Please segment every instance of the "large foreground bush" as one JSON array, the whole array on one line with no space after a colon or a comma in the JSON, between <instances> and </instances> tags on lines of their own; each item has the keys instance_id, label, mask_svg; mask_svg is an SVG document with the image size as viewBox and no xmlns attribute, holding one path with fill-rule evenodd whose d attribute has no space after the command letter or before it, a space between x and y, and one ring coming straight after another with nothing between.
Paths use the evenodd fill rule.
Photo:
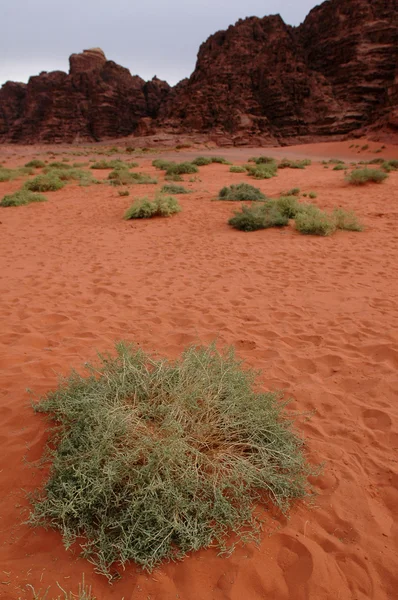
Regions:
<instances>
[{"instance_id":1,"label":"large foreground bush","mask_svg":"<svg viewBox=\"0 0 398 600\"><path fill-rule=\"evenodd\" d=\"M214 348L190 348L175 362L151 358L139 349L118 345L116 358L102 356L100 365L87 366L89 373L87 379L75 372L37 405L36 411L50 414L55 423L49 454L51 468L48 481L36 497L30 524L48 526L61 531L67 548L77 541L81 544L83 555L96 565L98 571L109 576L112 563L124 565L130 559L149 571L163 560L181 558L187 553L214 544L224 548L226 537L231 531L259 533L260 526L253 514L254 502L273 503L283 510L287 510L292 499L304 497L308 490L307 475L311 472L303 453L303 442L292 429L292 415L286 412L278 394L254 391L255 373L243 369L231 351L220 353Z\"/></svg>"}]
</instances>

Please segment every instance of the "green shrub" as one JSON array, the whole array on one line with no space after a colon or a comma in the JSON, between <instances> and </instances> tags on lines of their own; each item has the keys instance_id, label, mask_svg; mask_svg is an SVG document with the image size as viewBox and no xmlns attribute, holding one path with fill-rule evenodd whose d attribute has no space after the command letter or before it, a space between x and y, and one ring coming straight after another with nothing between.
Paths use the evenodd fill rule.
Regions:
<instances>
[{"instance_id":1,"label":"green shrub","mask_svg":"<svg viewBox=\"0 0 398 600\"><path fill-rule=\"evenodd\" d=\"M129 190L119 190L118 193L118 195L122 197L126 197L130 195L130 194Z\"/></svg>"},{"instance_id":2,"label":"green shrub","mask_svg":"<svg viewBox=\"0 0 398 600\"><path fill-rule=\"evenodd\" d=\"M25 164L25 167L30 168L42 168L46 166L44 161L38 159L34 159Z\"/></svg>"},{"instance_id":3,"label":"green shrub","mask_svg":"<svg viewBox=\"0 0 398 600\"><path fill-rule=\"evenodd\" d=\"M157 179L153 178L148 175L140 173L133 173L125 169L115 169L109 173L108 178L110 184L115 186L133 184L157 184Z\"/></svg>"},{"instance_id":4,"label":"green shrub","mask_svg":"<svg viewBox=\"0 0 398 600\"><path fill-rule=\"evenodd\" d=\"M306 159L295 161L284 158L278 165L278 169L283 169L287 168L296 169L303 169L307 166L311 165L312 161L308 159Z\"/></svg>"},{"instance_id":5,"label":"green shrub","mask_svg":"<svg viewBox=\"0 0 398 600\"><path fill-rule=\"evenodd\" d=\"M71 167L71 165L58 161L56 161L51 163L47 166L50 168L59 169L70 169Z\"/></svg>"},{"instance_id":6,"label":"green shrub","mask_svg":"<svg viewBox=\"0 0 398 600\"><path fill-rule=\"evenodd\" d=\"M26 205L33 202L42 202L47 200L44 196L40 194L34 193L26 189L21 189L12 194L6 195L3 198L0 202L0 206L3 207L19 206Z\"/></svg>"},{"instance_id":7,"label":"green shrub","mask_svg":"<svg viewBox=\"0 0 398 600\"><path fill-rule=\"evenodd\" d=\"M61 189L65 186L65 181L61 180L58 176L51 173L52 174L45 174L36 176L35 178L26 182L24 187L28 190L35 192L41 192L56 191Z\"/></svg>"},{"instance_id":8,"label":"green shrub","mask_svg":"<svg viewBox=\"0 0 398 600\"><path fill-rule=\"evenodd\" d=\"M276 163L267 163L269 164L247 165L246 169L249 175L257 179L269 179L277 175L277 167Z\"/></svg>"},{"instance_id":9,"label":"green shrub","mask_svg":"<svg viewBox=\"0 0 398 600\"><path fill-rule=\"evenodd\" d=\"M300 205L298 201L296 196L292 196L286 195L288 196L282 196L274 201L277 208L281 214L289 219L294 219L297 213L300 209Z\"/></svg>"},{"instance_id":10,"label":"green shrub","mask_svg":"<svg viewBox=\"0 0 398 600\"><path fill-rule=\"evenodd\" d=\"M248 162L253 162L258 165L263 164L273 164L276 162L274 158L266 156L260 156L258 157L252 157L248 159Z\"/></svg>"},{"instance_id":11,"label":"green shrub","mask_svg":"<svg viewBox=\"0 0 398 600\"><path fill-rule=\"evenodd\" d=\"M192 164L199 166L204 166L209 165L212 163L212 159L209 157L200 156L192 160Z\"/></svg>"},{"instance_id":12,"label":"green shrub","mask_svg":"<svg viewBox=\"0 0 398 600\"><path fill-rule=\"evenodd\" d=\"M190 348L178 359L172 362L148 356L140 349L118 344L116 357L103 356L99 365L86 365L89 376L85 378L75 372L36 406L36 411L50 414L55 422L48 459L51 465L47 483L37 494L29 522L33 526L49 526L60 531L68 548L85 537L83 553L96 567L97 571L109 577L112 564L124 566L129 559L149 571L165 560L178 560L193 551L216 545L224 548L231 531L246 539L248 530L258 540L262 525L253 513L256 504L274 504L285 513L293 500L306 496L310 491L307 477L314 474L305 457L302 440L295 434L294 423L298 416L286 411L279 392L259 392L255 373L243 367L231 351L218 352L215 348Z\"/></svg>"},{"instance_id":13,"label":"green shrub","mask_svg":"<svg viewBox=\"0 0 398 600\"><path fill-rule=\"evenodd\" d=\"M247 171L247 169L245 167L241 166L231 166L229 170L233 173L246 173Z\"/></svg>"},{"instance_id":14,"label":"green shrub","mask_svg":"<svg viewBox=\"0 0 398 600\"><path fill-rule=\"evenodd\" d=\"M176 174L182 175L183 174L188 174L197 173L198 171L198 167L190 162L183 162L181 163L177 163L168 167L166 173L167 175Z\"/></svg>"},{"instance_id":15,"label":"green shrub","mask_svg":"<svg viewBox=\"0 0 398 600\"><path fill-rule=\"evenodd\" d=\"M369 149L369 145L367 143L365 146L364 144L361 148L361 150L362 150L364 151Z\"/></svg>"},{"instance_id":16,"label":"green shrub","mask_svg":"<svg viewBox=\"0 0 398 600\"><path fill-rule=\"evenodd\" d=\"M257 188L245 183L239 183L241 184L233 185L226 187L222 188L219 193L218 198L219 200L238 201L264 201L267 197Z\"/></svg>"},{"instance_id":17,"label":"green shrub","mask_svg":"<svg viewBox=\"0 0 398 600\"><path fill-rule=\"evenodd\" d=\"M309 191L309 198L311 199L315 199L317 198L317 194L315 192L311 191L310 193Z\"/></svg>"},{"instance_id":18,"label":"green shrub","mask_svg":"<svg viewBox=\"0 0 398 600\"><path fill-rule=\"evenodd\" d=\"M12 169L4 167L0 167L0 182L7 182L18 178L25 175L29 175L33 173L33 168L27 167L26 166L20 168Z\"/></svg>"},{"instance_id":19,"label":"green shrub","mask_svg":"<svg viewBox=\"0 0 398 600\"><path fill-rule=\"evenodd\" d=\"M103 170L108 169L119 169L123 168L128 169L129 165L118 159L108 161L104 159L101 160L93 163L90 168L93 169L99 169Z\"/></svg>"},{"instance_id":20,"label":"green shrub","mask_svg":"<svg viewBox=\"0 0 398 600\"><path fill-rule=\"evenodd\" d=\"M364 185L371 182L374 183L381 183L388 177L387 173L377 169L372 169L365 168L361 169L355 169L347 176L347 180L350 184L355 185Z\"/></svg>"},{"instance_id":21,"label":"green shrub","mask_svg":"<svg viewBox=\"0 0 398 600\"><path fill-rule=\"evenodd\" d=\"M346 170L344 169L346 168L344 164L340 164L340 163L335 166L334 166L333 170L336 171Z\"/></svg>"},{"instance_id":22,"label":"green shrub","mask_svg":"<svg viewBox=\"0 0 398 600\"><path fill-rule=\"evenodd\" d=\"M387 161L383 161L382 168L388 173L392 171L398 170L398 160L389 160Z\"/></svg>"},{"instance_id":23,"label":"green shrub","mask_svg":"<svg viewBox=\"0 0 398 600\"><path fill-rule=\"evenodd\" d=\"M191 192L182 186L170 184L167 184L162 187L161 192L161 193L166 194L188 194Z\"/></svg>"},{"instance_id":24,"label":"green shrub","mask_svg":"<svg viewBox=\"0 0 398 600\"><path fill-rule=\"evenodd\" d=\"M342 160L333 158L328 161L328 164L343 165L346 163Z\"/></svg>"},{"instance_id":25,"label":"green shrub","mask_svg":"<svg viewBox=\"0 0 398 600\"><path fill-rule=\"evenodd\" d=\"M172 161L168 161L163 159L156 159L152 161L152 165L157 169L166 171L172 166L178 164Z\"/></svg>"},{"instance_id":26,"label":"green shrub","mask_svg":"<svg viewBox=\"0 0 398 600\"><path fill-rule=\"evenodd\" d=\"M228 160L223 157L217 156L212 156L210 160L211 160L212 163L229 165L231 164Z\"/></svg>"},{"instance_id":27,"label":"green shrub","mask_svg":"<svg viewBox=\"0 0 398 600\"><path fill-rule=\"evenodd\" d=\"M175 182L179 182L183 181L183 177L180 175L176 173L171 173L173 174L166 174L165 176L165 180Z\"/></svg>"},{"instance_id":28,"label":"green shrub","mask_svg":"<svg viewBox=\"0 0 398 600\"><path fill-rule=\"evenodd\" d=\"M306 207L302 206L300 211L296 214L295 221L296 230L303 234L325 236L329 235L335 231L336 225L334 218L312 205L307 205Z\"/></svg>"},{"instance_id":29,"label":"green shrub","mask_svg":"<svg viewBox=\"0 0 398 600\"><path fill-rule=\"evenodd\" d=\"M282 214L273 201L252 205L251 207L244 205L241 208L241 212L235 212L234 216L227 223L236 229L247 232L274 227L281 227L288 224L288 217Z\"/></svg>"},{"instance_id":30,"label":"green shrub","mask_svg":"<svg viewBox=\"0 0 398 600\"><path fill-rule=\"evenodd\" d=\"M373 164L377 164L381 165L384 164L385 160L386 159L380 158L375 158L369 161L368 160L368 164L373 165Z\"/></svg>"},{"instance_id":31,"label":"green shrub","mask_svg":"<svg viewBox=\"0 0 398 600\"><path fill-rule=\"evenodd\" d=\"M341 208L336 208L333 212L333 217L335 220L336 228L341 230L356 231L360 232L363 231L363 226L359 222L357 217L353 211L346 211Z\"/></svg>"},{"instance_id":32,"label":"green shrub","mask_svg":"<svg viewBox=\"0 0 398 600\"><path fill-rule=\"evenodd\" d=\"M282 195L287 196L299 196L300 194L300 188L292 188L292 189L288 191L284 194Z\"/></svg>"},{"instance_id":33,"label":"green shrub","mask_svg":"<svg viewBox=\"0 0 398 600\"><path fill-rule=\"evenodd\" d=\"M151 201L147 198L137 199L133 204L126 212L124 216L126 220L132 219L149 218L158 216L167 217L172 215L181 211L181 207L176 199L170 196L157 195L153 201Z\"/></svg>"}]
</instances>

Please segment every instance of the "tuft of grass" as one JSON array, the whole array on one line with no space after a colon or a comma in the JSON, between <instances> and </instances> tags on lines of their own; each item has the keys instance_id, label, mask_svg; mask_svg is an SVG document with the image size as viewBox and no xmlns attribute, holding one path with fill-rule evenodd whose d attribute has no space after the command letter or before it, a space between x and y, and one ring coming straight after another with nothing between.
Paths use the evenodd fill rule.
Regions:
<instances>
[{"instance_id":1,"label":"tuft of grass","mask_svg":"<svg viewBox=\"0 0 398 600\"><path fill-rule=\"evenodd\" d=\"M336 224L336 228L342 230L355 231L360 232L364 229L363 225L359 222L357 217L353 211L347 211L341 208L335 208L332 214Z\"/></svg>"},{"instance_id":2,"label":"tuft of grass","mask_svg":"<svg viewBox=\"0 0 398 600\"><path fill-rule=\"evenodd\" d=\"M18 178L25 175L31 175L34 169L26 166L20 168L12 169L4 167L0 167L0 182L7 182Z\"/></svg>"},{"instance_id":3,"label":"tuft of grass","mask_svg":"<svg viewBox=\"0 0 398 600\"><path fill-rule=\"evenodd\" d=\"M236 211L233 217L229 219L228 224L236 229L247 232L274 227L281 227L287 225L289 220L289 217L283 214L276 202L270 201L259 204L256 204L251 206L243 205L240 212Z\"/></svg>"},{"instance_id":4,"label":"tuft of grass","mask_svg":"<svg viewBox=\"0 0 398 600\"><path fill-rule=\"evenodd\" d=\"M132 172L128 171L128 169L115 169L109 173L108 178L110 184L116 186L132 184L158 184L157 179L145 174Z\"/></svg>"},{"instance_id":5,"label":"tuft of grass","mask_svg":"<svg viewBox=\"0 0 398 600\"><path fill-rule=\"evenodd\" d=\"M38 159L34 159L25 164L25 167L30 168L44 168L46 165L47 164L43 161Z\"/></svg>"},{"instance_id":6,"label":"tuft of grass","mask_svg":"<svg viewBox=\"0 0 398 600\"><path fill-rule=\"evenodd\" d=\"M176 173L172 173L170 174L166 174L165 176L165 180L175 182L179 182L184 181L182 176Z\"/></svg>"},{"instance_id":7,"label":"tuft of grass","mask_svg":"<svg viewBox=\"0 0 398 600\"><path fill-rule=\"evenodd\" d=\"M241 166L231 166L229 170L230 172L235 173L246 173L247 171L247 169L245 167Z\"/></svg>"},{"instance_id":8,"label":"tuft of grass","mask_svg":"<svg viewBox=\"0 0 398 600\"><path fill-rule=\"evenodd\" d=\"M57 598L52 597L52 600L96 600L96 598L93 594L91 586L86 585L84 575L83 576L82 581L79 585L77 595L69 591L69 592L63 589L57 581L57 585L62 592L62 596L58 595ZM32 600L50 600L48 595L49 591L49 587L43 594L40 589L37 593L33 586L29 585L25 586L30 589L32 593Z\"/></svg>"},{"instance_id":9,"label":"tuft of grass","mask_svg":"<svg viewBox=\"0 0 398 600\"><path fill-rule=\"evenodd\" d=\"M295 161L284 158L278 165L277 169L283 169L287 168L296 169L303 169L307 166L311 165L312 161L308 159L306 159Z\"/></svg>"},{"instance_id":10,"label":"tuft of grass","mask_svg":"<svg viewBox=\"0 0 398 600\"><path fill-rule=\"evenodd\" d=\"M137 199L126 212L124 216L124 220L158 217L168 217L181 211L181 208L177 200L171 196L166 196L158 194L152 202L146 197Z\"/></svg>"},{"instance_id":11,"label":"tuft of grass","mask_svg":"<svg viewBox=\"0 0 398 600\"><path fill-rule=\"evenodd\" d=\"M45 196L30 191L26 189L21 189L12 194L5 195L0 202L0 207L10 207L21 206L29 204L35 202L43 202L47 200Z\"/></svg>"},{"instance_id":12,"label":"tuft of grass","mask_svg":"<svg viewBox=\"0 0 398 600\"><path fill-rule=\"evenodd\" d=\"M80 541L84 556L94 563L98 572L110 577L111 565L123 567L130 559L149 572L163 561L182 559L187 553L215 545L226 551L227 536L233 531L244 540L260 539L261 523L253 511L256 504L273 504L286 513L293 501L310 493L308 475L314 474L305 457L302 441L293 428L297 414L285 410L286 403L278 392L259 392L255 372L245 368L230 348L219 352L215 346L189 348L175 361L153 358L138 348L118 343L116 356L100 356L99 365L86 365L88 377L74 372L35 406L36 411L48 414L55 423L48 458L51 465L48 481L37 494L29 521L31 525L51 527L61 532L67 548Z\"/></svg>"},{"instance_id":13,"label":"tuft of grass","mask_svg":"<svg viewBox=\"0 0 398 600\"><path fill-rule=\"evenodd\" d=\"M275 162L272 163L251 165L247 165L246 169L249 175L257 179L269 179L277 175L277 166Z\"/></svg>"},{"instance_id":14,"label":"tuft of grass","mask_svg":"<svg viewBox=\"0 0 398 600\"><path fill-rule=\"evenodd\" d=\"M90 167L92 169L104 170L109 169L119 169L123 168L127 169L132 165L128 165L124 162L119 159L111 160L109 161L105 159L103 159L93 163ZM135 166L138 163L134 163Z\"/></svg>"},{"instance_id":15,"label":"tuft of grass","mask_svg":"<svg viewBox=\"0 0 398 600\"><path fill-rule=\"evenodd\" d=\"M263 164L273 164L276 162L274 158L262 155L262 156L248 158L248 162L253 162L258 165Z\"/></svg>"},{"instance_id":16,"label":"tuft of grass","mask_svg":"<svg viewBox=\"0 0 398 600\"><path fill-rule=\"evenodd\" d=\"M296 187L291 189L284 194L282 195L287 196L299 196L301 189Z\"/></svg>"},{"instance_id":17,"label":"tuft of grass","mask_svg":"<svg viewBox=\"0 0 398 600\"><path fill-rule=\"evenodd\" d=\"M309 191L309 195L308 193L310 199L316 199L317 197L317 193L316 193L312 191L310 193Z\"/></svg>"},{"instance_id":18,"label":"tuft of grass","mask_svg":"<svg viewBox=\"0 0 398 600\"><path fill-rule=\"evenodd\" d=\"M372 169L365 168L361 169L356 169L351 172L347 177L347 181L353 185L364 185L368 183L376 183L381 184L388 176L388 174L378 169Z\"/></svg>"},{"instance_id":19,"label":"tuft of grass","mask_svg":"<svg viewBox=\"0 0 398 600\"><path fill-rule=\"evenodd\" d=\"M165 184L161 189L161 193L166 194L188 194L191 192L182 186L171 184Z\"/></svg>"},{"instance_id":20,"label":"tuft of grass","mask_svg":"<svg viewBox=\"0 0 398 600\"><path fill-rule=\"evenodd\" d=\"M167 175L171 175L178 174L178 175L187 174L197 173L199 171L197 166L194 164L190 162L181 162L183 163L178 163L170 165L167 169L166 173Z\"/></svg>"},{"instance_id":21,"label":"tuft of grass","mask_svg":"<svg viewBox=\"0 0 398 600\"><path fill-rule=\"evenodd\" d=\"M129 190L119 190L118 193L118 195L122 197L126 197L130 195L130 194Z\"/></svg>"},{"instance_id":22,"label":"tuft of grass","mask_svg":"<svg viewBox=\"0 0 398 600\"><path fill-rule=\"evenodd\" d=\"M231 186L222 188L219 193L218 198L219 200L236 201L262 201L266 200L266 196L257 188L249 184L243 183L239 183L241 184L231 185Z\"/></svg>"},{"instance_id":23,"label":"tuft of grass","mask_svg":"<svg viewBox=\"0 0 398 600\"><path fill-rule=\"evenodd\" d=\"M306 206L302 206L300 211L295 215L295 225L297 230L302 234L311 235L326 236L332 234L336 229L336 224L335 219L312 204Z\"/></svg>"},{"instance_id":24,"label":"tuft of grass","mask_svg":"<svg viewBox=\"0 0 398 600\"><path fill-rule=\"evenodd\" d=\"M41 192L56 191L62 189L65 185L65 180L61 180L55 173L45 174L39 175L32 179L27 181L24 186L27 190L35 192Z\"/></svg>"}]
</instances>

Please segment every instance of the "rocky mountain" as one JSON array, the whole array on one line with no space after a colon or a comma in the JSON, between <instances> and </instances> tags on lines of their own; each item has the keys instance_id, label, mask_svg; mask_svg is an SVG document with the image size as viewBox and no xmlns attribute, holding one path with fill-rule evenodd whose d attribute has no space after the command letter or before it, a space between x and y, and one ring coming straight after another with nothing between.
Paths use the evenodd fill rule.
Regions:
<instances>
[{"instance_id":1,"label":"rocky mountain","mask_svg":"<svg viewBox=\"0 0 398 600\"><path fill-rule=\"evenodd\" d=\"M173 88L155 78L148 83L106 58L101 49L92 49L70 56L70 74L60 72L44 73L30 79L28 84L8 82L0 89L0 141L23 142L71 142L79 140L96 140L133 134L143 134L162 128L175 133L208 133L221 143L278 143L363 133L369 130L382 130L398 134L398 0L329 0L312 10L302 25L296 28L286 25L280 16L252 17L239 21L225 31L219 31L201 45L193 75Z\"/></svg>"},{"instance_id":2,"label":"rocky mountain","mask_svg":"<svg viewBox=\"0 0 398 600\"><path fill-rule=\"evenodd\" d=\"M70 74L58 71L48 73L44 72L37 76L30 78L28 84L8 82L0 89L0 141L32 143L37 142L73 142L86 140L95 141L109 137L125 136L134 132L143 118L156 118L160 105L169 94L170 88L168 84L157 79L147 82L137 76L132 76L129 70L107 60L102 50L97 48L70 56Z\"/></svg>"}]
</instances>

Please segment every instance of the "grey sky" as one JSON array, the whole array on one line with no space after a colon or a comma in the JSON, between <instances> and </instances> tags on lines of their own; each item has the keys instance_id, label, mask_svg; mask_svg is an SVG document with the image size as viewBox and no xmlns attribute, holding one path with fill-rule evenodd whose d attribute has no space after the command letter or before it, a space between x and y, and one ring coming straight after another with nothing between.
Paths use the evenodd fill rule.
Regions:
<instances>
[{"instance_id":1,"label":"grey sky","mask_svg":"<svg viewBox=\"0 0 398 600\"><path fill-rule=\"evenodd\" d=\"M322 0L145 0L19 0L5 2L2 8L2 29L0 39L0 85L8 80L24 81L41 71L63 70L68 71L68 58L71 53L92 47L101 47L108 58L130 69L131 73L149 80L155 75L173 84L190 75L194 68L199 45L210 35L233 24L240 18L280 13L287 24L298 25L313 7L320 4Z\"/></svg>"}]
</instances>

